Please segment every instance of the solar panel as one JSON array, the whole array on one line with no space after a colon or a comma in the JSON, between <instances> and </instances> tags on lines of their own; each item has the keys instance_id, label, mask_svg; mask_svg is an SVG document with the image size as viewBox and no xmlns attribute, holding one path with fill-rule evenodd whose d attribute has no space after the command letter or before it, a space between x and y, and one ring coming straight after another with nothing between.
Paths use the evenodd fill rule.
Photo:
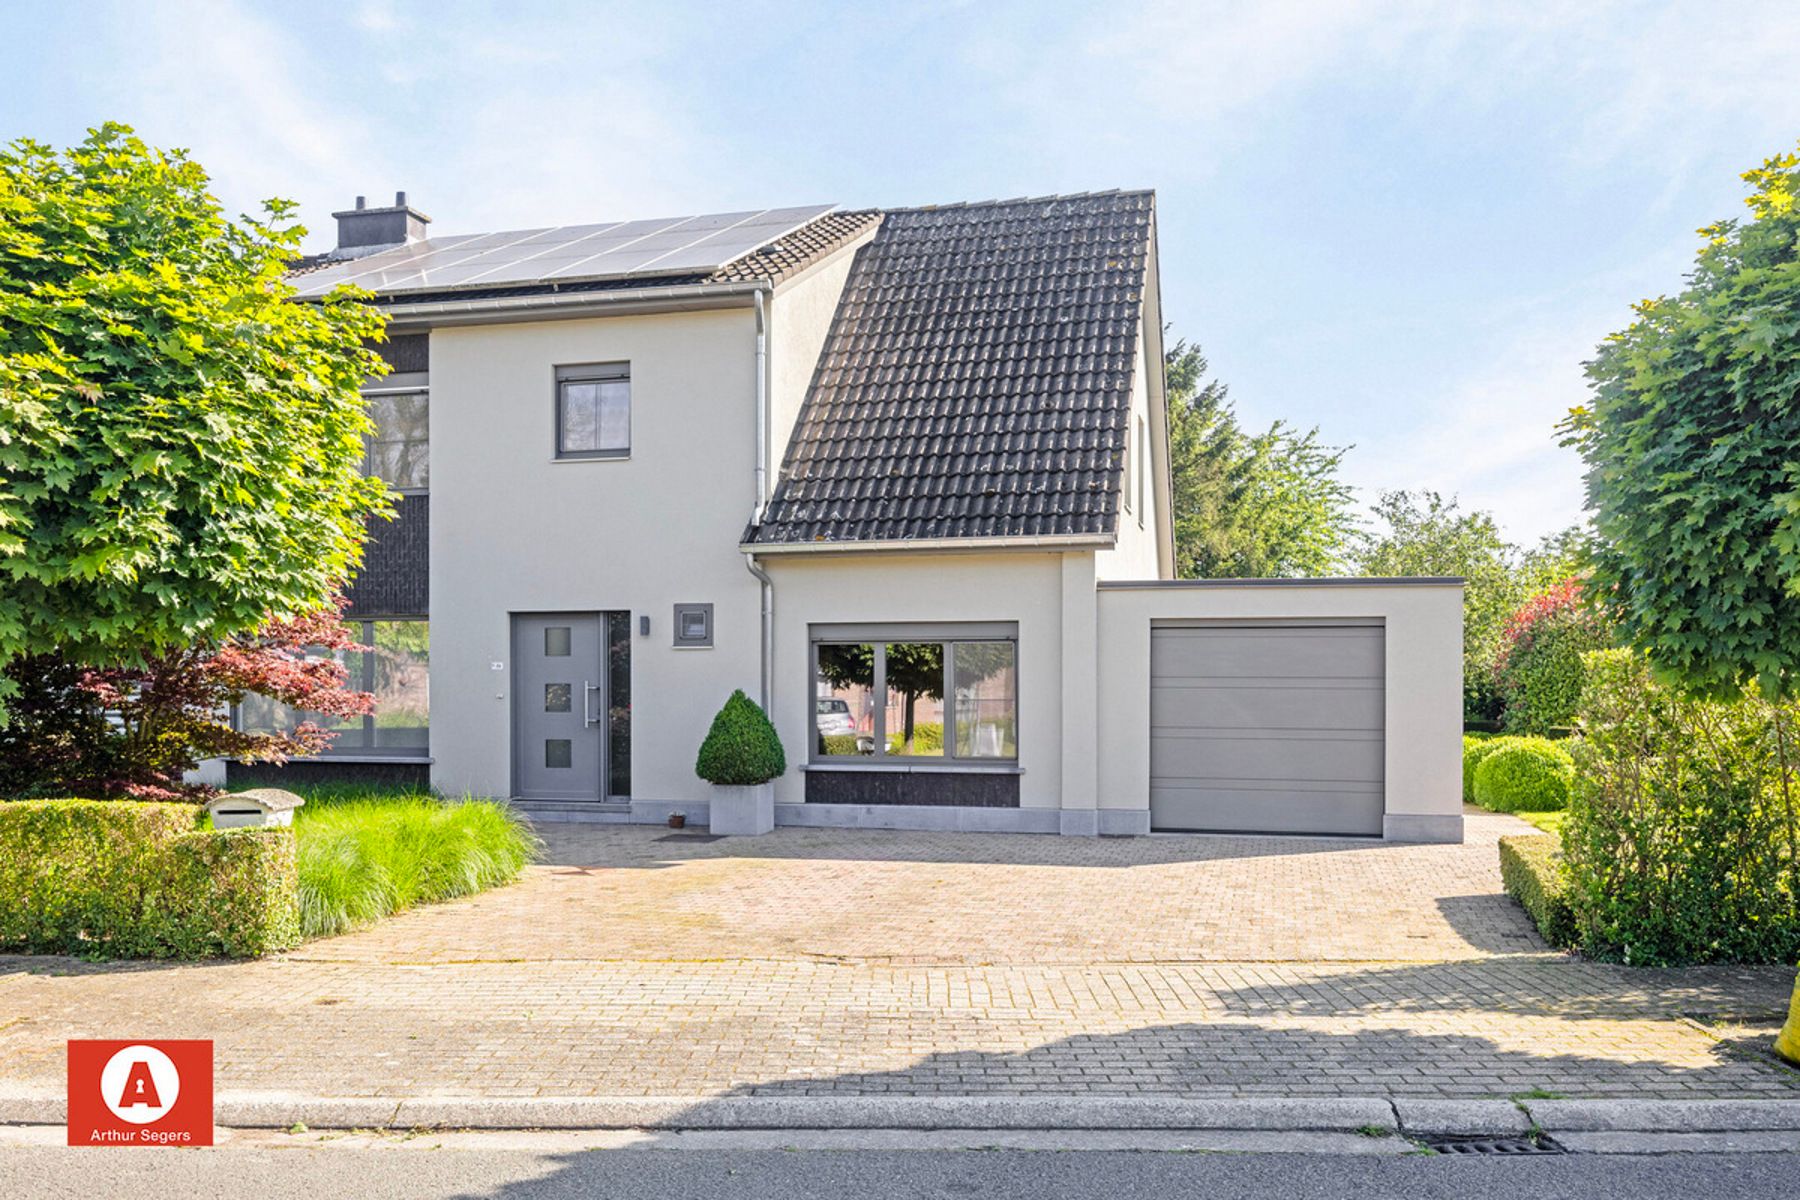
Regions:
<instances>
[{"instance_id":1,"label":"solar panel","mask_svg":"<svg viewBox=\"0 0 1800 1200\"><path fill-rule=\"evenodd\" d=\"M347 282L385 294L518 285L544 281L566 282L711 272L833 210L831 204L682 217L557 227L485 234L435 237L313 271L294 280L300 296L316 298Z\"/></svg>"}]
</instances>

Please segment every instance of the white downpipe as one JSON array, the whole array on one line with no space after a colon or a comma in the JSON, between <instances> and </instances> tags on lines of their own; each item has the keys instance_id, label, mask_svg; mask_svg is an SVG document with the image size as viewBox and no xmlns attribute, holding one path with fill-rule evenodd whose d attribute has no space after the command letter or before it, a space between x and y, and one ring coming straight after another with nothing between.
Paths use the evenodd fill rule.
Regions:
<instances>
[{"instance_id":1,"label":"white downpipe","mask_svg":"<svg viewBox=\"0 0 1800 1200\"><path fill-rule=\"evenodd\" d=\"M768 481L769 409L766 290L759 288L753 294L756 328L755 373L756 425L755 502L750 523L754 527L760 525L769 496ZM754 551L745 550L746 569L760 582L761 608L760 616L761 656L760 701L764 712L773 715L774 582L758 561Z\"/></svg>"}]
</instances>

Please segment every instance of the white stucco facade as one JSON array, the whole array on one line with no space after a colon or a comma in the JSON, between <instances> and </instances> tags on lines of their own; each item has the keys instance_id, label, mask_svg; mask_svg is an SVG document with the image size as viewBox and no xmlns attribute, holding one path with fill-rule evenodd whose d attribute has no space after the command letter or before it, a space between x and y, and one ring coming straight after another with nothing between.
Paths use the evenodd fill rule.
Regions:
<instances>
[{"instance_id":1,"label":"white stucco facade","mask_svg":"<svg viewBox=\"0 0 1800 1200\"><path fill-rule=\"evenodd\" d=\"M735 686L754 692L760 668L759 590L736 547L754 502L754 316L747 307L709 311L444 328L432 333L432 517L430 553L433 784L450 793L511 794L509 622L515 612L631 612L633 794L701 803L707 786L693 776L693 757L708 720ZM628 361L631 373L631 450L628 459L555 459L554 372L558 365ZM716 631L712 649L675 649L670 642L673 604L713 603ZM651 622L648 636L636 631L643 616Z\"/></svg>"},{"instance_id":2,"label":"white stucco facade","mask_svg":"<svg viewBox=\"0 0 1800 1200\"><path fill-rule=\"evenodd\" d=\"M769 708L790 768L774 785L777 823L1121 835L1151 833L1152 631L1169 623L1357 620L1385 630L1382 836L1412 840L1460 840L1461 588L1453 582L1287 581L1172 583L1171 488L1153 252L1136 341L1118 519L1110 533L931 543L745 547L744 532L779 471L857 253L873 230L757 296L751 286L609 306L606 298L552 297L541 310L415 312L408 331L429 330L430 781L445 794L518 795L514 621L550 613L629 616L629 796L600 785L588 808L593 819L659 821L676 810L703 824L713 789L694 775L695 754L713 716L734 688L758 698L765 677L762 569L770 579ZM1014 760L822 760L812 646L817 630L853 627L931 639L934 629L1004 628L1015 643ZM557 369L602 364L629 365L630 449L623 457L558 458L556 442ZM942 782L949 800L855 803L825 798L819 779L858 772L906 773ZM711 606L710 645L675 645L675 606ZM1004 801L957 802L957 776L1006 781Z\"/></svg>"},{"instance_id":3,"label":"white stucco facade","mask_svg":"<svg viewBox=\"0 0 1800 1200\"><path fill-rule=\"evenodd\" d=\"M1111 546L942 552L778 552L759 556L774 583L773 717L791 766L775 787L780 821L1085 833L1148 833L1150 632L1159 622L1327 617L1379 618L1386 631L1387 738L1385 835L1436 841L1460 838L1460 589L1453 585L1299 582L1169 587L1166 448L1161 396L1145 366L1151 348L1141 343L1132 401L1132 503ZM755 501L755 312L741 305L704 310L436 328L431 335L432 513L430 555L433 785L451 794L511 795L513 774L510 632L514 614L557 612L631 613L631 798L617 819L660 819L673 809L703 816L711 788L693 775L694 755L712 715L735 687L756 696L761 675L761 590L737 545ZM811 631L816 625L931 625L999 622L1017 628L1017 762L969 769L1017 774L1016 810L888 809L807 804L807 773L846 766L812 761ZM825 263L769 309L770 473L776 468L844 277L839 263ZM554 379L557 366L628 361L632 386L631 453L624 459L557 460L554 443ZM713 605L714 645L692 650L670 644L674 604Z\"/></svg>"}]
</instances>

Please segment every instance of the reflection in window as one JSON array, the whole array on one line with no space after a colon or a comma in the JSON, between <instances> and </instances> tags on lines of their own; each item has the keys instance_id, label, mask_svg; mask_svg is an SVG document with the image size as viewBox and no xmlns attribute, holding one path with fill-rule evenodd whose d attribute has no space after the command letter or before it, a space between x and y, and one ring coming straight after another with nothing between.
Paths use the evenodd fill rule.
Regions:
<instances>
[{"instance_id":1,"label":"reflection in window","mask_svg":"<svg viewBox=\"0 0 1800 1200\"><path fill-rule=\"evenodd\" d=\"M607 680L608 686L608 796L627 799L631 794L631 648L630 613L623 611L606 612L609 652Z\"/></svg>"},{"instance_id":2,"label":"reflection in window","mask_svg":"<svg viewBox=\"0 0 1800 1200\"><path fill-rule=\"evenodd\" d=\"M1007 760L1017 759L1017 648L1015 639L816 643L815 712L815 757L858 756L886 759Z\"/></svg>"},{"instance_id":3,"label":"reflection in window","mask_svg":"<svg viewBox=\"0 0 1800 1200\"><path fill-rule=\"evenodd\" d=\"M365 643L374 647L368 656L371 677L367 689L375 694L375 712L364 719L370 727L370 745L377 748L407 748L423 755L428 747L429 706L429 623L422 621L380 621L364 623Z\"/></svg>"},{"instance_id":4,"label":"reflection in window","mask_svg":"<svg viewBox=\"0 0 1800 1200\"><path fill-rule=\"evenodd\" d=\"M568 683L546 683L545 689L544 712L549 713L567 713L572 711L572 685Z\"/></svg>"},{"instance_id":5,"label":"reflection in window","mask_svg":"<svg viewBox=\"0 0 1800 1200\"><path fill-rule=\"evenodd\" d=\"M586 367L564 367L557 370L557 429L556 452L559 457L623 456L630 449L630 381L627 367L621 364Z\"/></svg>"},{"instance_id":6,"label":"reflection in window","mask_svg":"<svg viewBox=\"0 0 1800 1200\"><path fill-rule=\"evenodd\" d=\"M1016 646L1010 641L954 643L952 653L954 732L954 756L961 758L1016 758Z\"/></svg>"},{"instance_id":7,"label":"reflection in window","mask_svg":"<svg viewBox=\"0 0 1800 1200\"><path fill-rule=\"evenodd\" d=\"M889 643L885 648L885 706L886 752L891 755L915 757L941 757L944 753L943 704L945 648L943 643Z\"/></svg>"},{"instance_id":8,"label":"reflection in window","mask_svg":"<svg viewBox=\"0 0 1800 1200\"><path fill-rule=\"evenodd\" d=\"M867 756L875 753L875 646L867 644L822 644L817 647L818 674L815 689L815 748L818 756Z\"/></svg>"},{"instance_id":9,"label":"reflection in window","mask_svg":"<svg viewBox=\"0 0 1800 1200\"><path fill-rule=\"evenodd\" d=\"M375 429L368 442L366 473L380 478L398 491L424 491L429 486L429 393L421 391L367 395L366 400Z\"/></svg>"},{"instance_id":10,"label":"reflection in window","mask_svg":"<svg viewBox=\"0 0 1800 1200\"><path fill-rule=\"evenodd\" d=\"M361 648L338 653L347 674L346 687L374 694L375 708L372 714L346 719L296 710L263 696L248 695L236 706L236 726L248 732L283 732L307 721L337 734L325 754L356 754L422 758L429 750L429 622L422 620L350 621L346 627Z\"/></svg>"}]
</instances>

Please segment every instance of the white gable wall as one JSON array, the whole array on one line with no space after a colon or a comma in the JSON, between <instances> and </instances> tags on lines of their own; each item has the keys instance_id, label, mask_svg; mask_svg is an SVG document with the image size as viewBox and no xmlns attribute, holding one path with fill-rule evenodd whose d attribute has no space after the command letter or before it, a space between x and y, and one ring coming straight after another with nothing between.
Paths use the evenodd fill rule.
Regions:
<instances>
[{"instance_id":1,"label":"white gable wall","mask_svg":"<svg viewBox=\"0 0 1800 1200\"><path fill-rule=\"evenodd\" d=\"M1099 579L1156 579L1164 574L1159 564L1158 546L1161 524L1168 519L1163 510L1156 463L1166 455L1166 440L1157 433L1157 422L1152 420L1150 384L1146 367L1151 353L1140 330L1135 358L1128 432L1130 449L1128 456L1129 468L1121 482L1122 495L1119 510L1118 540L1115 547L1095 555L1095 572ZM1147 463L1143 461L1140 446L1149 450ZM1136 484L1140 471L1144 475L1141 488ZM1128 495L1131 508L1126 512L1124 500Z\"/></svg>"}]
</instances>

